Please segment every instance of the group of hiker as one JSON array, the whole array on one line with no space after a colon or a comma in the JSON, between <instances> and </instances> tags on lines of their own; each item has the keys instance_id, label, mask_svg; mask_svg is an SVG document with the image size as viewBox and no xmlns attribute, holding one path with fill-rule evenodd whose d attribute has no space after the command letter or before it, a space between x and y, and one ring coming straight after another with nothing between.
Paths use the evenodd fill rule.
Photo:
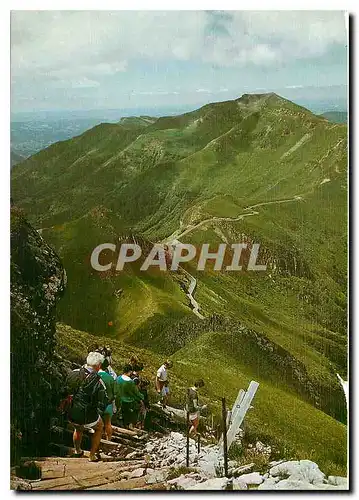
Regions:
<instances>
[{"instance_id":1,"label":"group of hiker","mask_svg":"<svg viewBox=\"0 0 359 500\"><path fill-rule=\"evenodd\" d=\"M150 406L148 393L149 381L141 375L144 365L134 356L124 365L121 376L117 376L112 366L111 350L107 347L92 346L89 350L85 364L69 373L65 390L66 396L62 404L62 410L74 426L73 442L75 449L74 456L81 457L84 453L81 447L83 433L86 429L91 435L90 462L96 462L100 460L100 455L98 451L101 439L104 433L107 440L112 440L112 418L115 413L120 412L122 417L123 426L128 429L139 428L144 428L146 416ZM200 411L206 407L198 404L198 389L204 386L203 380L198 380L187 392L187 408L190 420L190 434L196 434L198 425ZM165 408L169 401L169 388L168 371L172 366L171 360L166 360L157 371L155 381L155 387L160 400L157 402Z\"/></svg>"}]
</instances>

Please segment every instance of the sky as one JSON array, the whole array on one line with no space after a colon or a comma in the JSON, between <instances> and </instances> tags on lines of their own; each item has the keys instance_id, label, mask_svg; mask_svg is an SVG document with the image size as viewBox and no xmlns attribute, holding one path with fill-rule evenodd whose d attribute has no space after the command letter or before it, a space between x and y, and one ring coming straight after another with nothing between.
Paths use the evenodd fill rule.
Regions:
<instances>
[{"instance_id":1,"label":"sky","mask_svg":"<svg viewBox=\"0 0 359 500\"><path fill-rule=\"evenodd\" d=\"M80 110L195 106L210 102L236 98L245 93L275 91L288 98L320 98L326 95L345 98L347 81L347 41L344 12L336 11L201 11L11 11L11 108L13 113L47 110Z\"/></svg>"}]
</instances>

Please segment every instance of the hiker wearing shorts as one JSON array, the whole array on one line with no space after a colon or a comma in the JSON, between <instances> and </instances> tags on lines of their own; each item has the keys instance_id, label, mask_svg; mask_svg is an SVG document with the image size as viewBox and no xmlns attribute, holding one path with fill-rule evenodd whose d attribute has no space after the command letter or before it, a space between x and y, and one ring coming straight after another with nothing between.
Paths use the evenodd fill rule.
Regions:
<instances>
[{"instance_id":1,"label":"hiker wearing shorts","mask_svg":"<svg viewBox=\"0 0 359 500\"><path fill-rule=\"evenodd\" d=\"M108 400L108 404L105 409L103 414L104 428L107 440L111 441L113 431L111 422L113 414L114 414L115 384L116 383L111 374L106 371L108 364L108 359L105 358L100 370L99 369L98 374L106 387L106 391Z\"/></svg>"},{"instance_id":2,"label":"hiker wearing shorts","mask_svg":"<svg viewBox=\"0 0 359 500\"><path fill-rule=\"evenodd\" d=\"M131 365L128 364L124 366L122 375L118 377L115 386L115 397L117 406L121 406L123 421L125 428L133 428L137 421L139 404L143 399L143 397L134 381L131 377L132 372Z\"/></svg>"},{"instance_id":3,"label":"hiker wearing shorts","mask_svg":"<svg viewBox=\"0 0 359 500\"><path fill-rule=\"evenodd\" d=\"M158 370L156 376L156 381L155 383L157 392L161 397L161 402L164 408L168 405L169 394L168 375L167 370L172 367L172 361L166 360L161 366Z\"/></svg>"},{"instance_id":4,"label":"hiker wearing shorts","mask_svg":"<svg viewBox=\"0 0 359 500\"><path fill-rule=\"evenodd\" d=\"M73 436L73 441L76 452L74 456L81 457L84 453L81 449L81 444L84 430L86 429L92 432L90 456L90 461L96 461L101 460L98 451L103 429L103 423L102 416L107 404L107 399L106 388L98 373L104 360L104 356L100 353L96 352L90 352L87 357L86 364L79 369L74 370L68 375L67 383L68 393L71 394L71 403L68 412L69 420L73 423L75 428Z\"/></svg>"},{"instance_id":5,"label":"hiker wearing shorts","mask_svg":"<svg viewBox=\"0 0 359 500\"><path fill-rule=\"evenodd\" d=\"M187 391L187 406L186 408L189 413L189 418L191 426L189 432L192 436L193 435L197 434L197 429L199 424L200 412L207 407L206 405L200 406L198 399L198 389L204 386L204 381L201 379L194 383L194 386L190 387Z\"/></svg>"}]
</instances>

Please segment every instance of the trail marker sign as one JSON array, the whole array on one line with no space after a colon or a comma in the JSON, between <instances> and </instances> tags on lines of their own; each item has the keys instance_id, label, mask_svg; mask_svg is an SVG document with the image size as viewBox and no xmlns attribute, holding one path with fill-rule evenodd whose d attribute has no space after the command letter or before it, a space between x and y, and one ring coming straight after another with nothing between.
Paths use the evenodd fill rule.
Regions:
<instances>
[{"instance_id":1,"label":"trail marker sign","mask_svg":"<svg viewBox=\"0 0 359 500\"><path fill-rule=\"evenodd\" d=\"M255 381L251 381L247 390L247 392L241 389L238 394L236 400L234 404L231 412L229 412L229 418L227 415L227 422L231 422L227 432L227 445L228 451L235 438L238 432L246 414L251 405L251 403L259 386L259 383ZM223 451L223 435L220 440L219 444Z\"/></svg>"}]
</instances>

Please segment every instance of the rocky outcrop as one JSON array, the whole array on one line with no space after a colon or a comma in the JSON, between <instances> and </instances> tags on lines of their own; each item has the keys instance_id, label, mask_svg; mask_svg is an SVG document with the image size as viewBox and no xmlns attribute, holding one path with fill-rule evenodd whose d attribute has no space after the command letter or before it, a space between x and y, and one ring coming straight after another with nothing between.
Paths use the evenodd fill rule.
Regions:
<instances>
[{"instance_id":1,"label":"rocky outcrop","mask_svg":"<svg viewBox=\"0 0 359 500\"><path fill-rule=\"evenodd\" d=\"M261 472L255 471L255 463L246 464L239 467L235 461L229 460L228 465L229 477L223 477L223 457L217 445L204 445L198 453L195 441L190 438L189 447L189 461L190 469L186 469L186 437L179 432L172 432L167 436L163 437L160 442L154 439L147 442L146 449L151 465L156 471L145 480L149 484L155 483L155 476L161 468L160 482L166 479L162 472L167 468L184 472L173 479L167 478L167 483L172 489L183 490L250 490L254 489L265 490L277 489L284 490L348 490L348 481L346 477L332 476L327 477L319 468L317 464L309 460L299 460L270 462L261 467ZM258 442L256 448L260 449L265 454L268 447Z\"/></svg>"},{"instance_id":2,"label":"rocky outcrop","mask_svg":"<svg viewBox=\"0 0 359 500\"><path fill-rule=\"evenodd\" d=\"M39 454L47 440L47 432L50 417L57 404L62 381L62 375L58 360L54 358L55 312L56 303L63 293L66 285L66 275L58 257L26 219L20 210L13 206L11 210L11 404L12 460L16 460L17 451L22 448Z\"/></svg>"},{"instance_id":3,"label":"rocky outcrop","mask_svg":"<svg viewBox=\"0 0 359 500\"><path fill-rule=\"evenodd\" d=\"M326 478L325 474L320 470L317 464L309 460L301 460L299 461L287 461L273 466L263 477L263 481L258 488L260 490L333 490L348 490L348 482L347 478L338 476L330 476Z\"/></svg>"}]
</instances>

